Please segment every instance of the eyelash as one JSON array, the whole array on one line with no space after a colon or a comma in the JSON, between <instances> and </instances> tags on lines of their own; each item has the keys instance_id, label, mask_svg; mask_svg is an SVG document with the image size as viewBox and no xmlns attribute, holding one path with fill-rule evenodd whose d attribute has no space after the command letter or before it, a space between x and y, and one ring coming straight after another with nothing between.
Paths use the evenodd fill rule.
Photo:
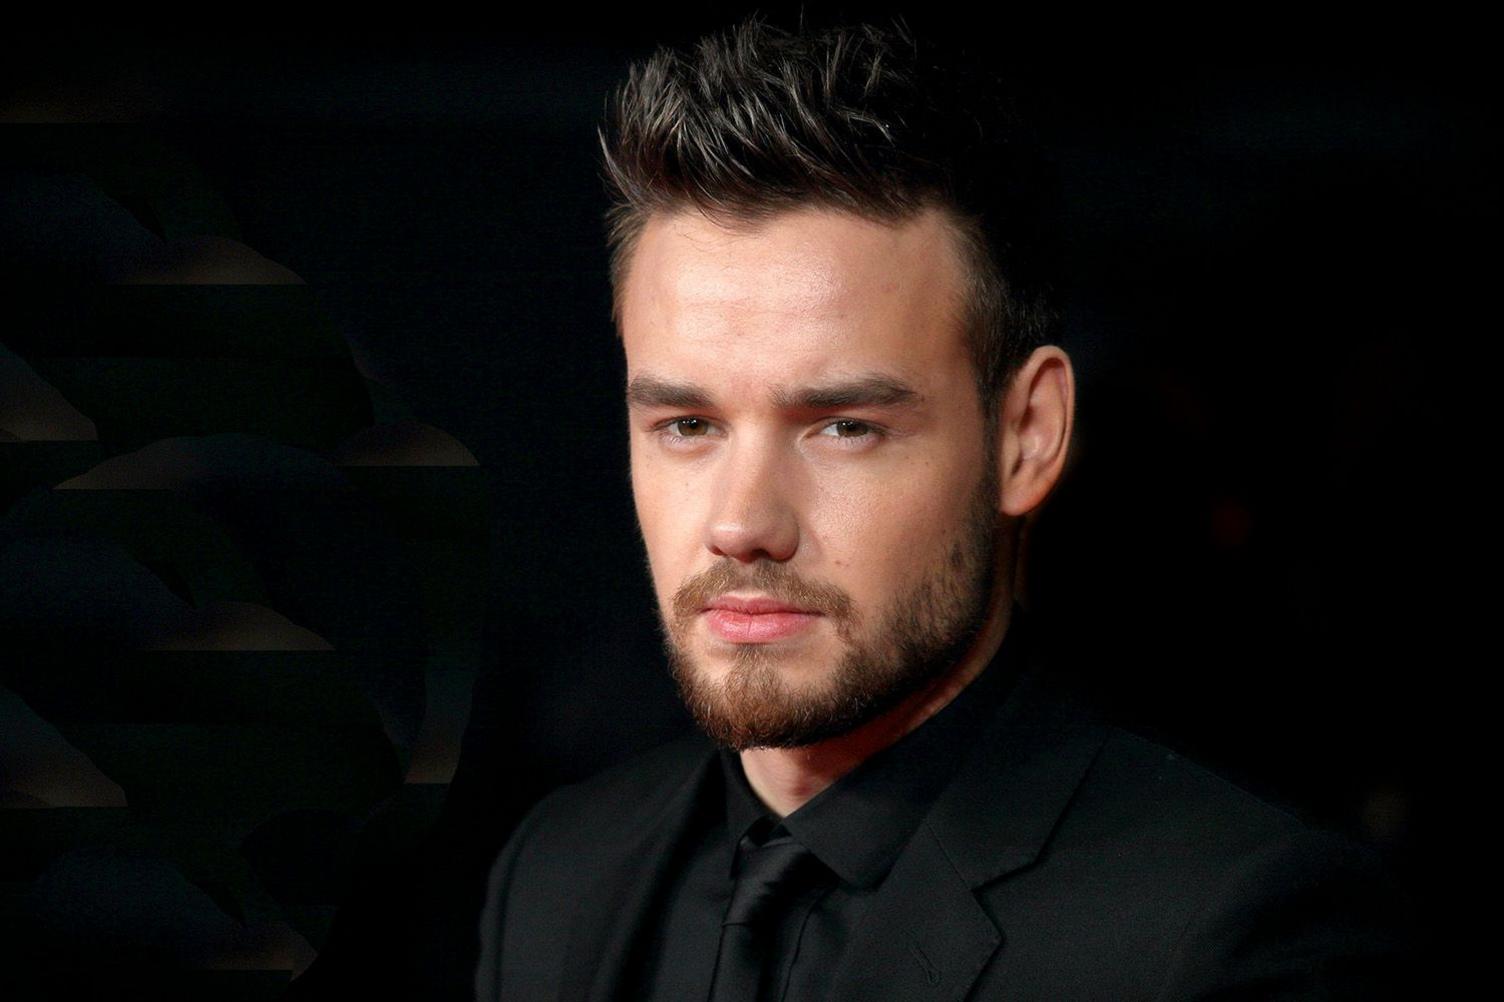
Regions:
<instances>
[{"instance_id":1,"label":"eyelash","mask_svg":"<svg viewBox=\"0 0 1504 1002\"><path fill-rule=\"evenodd\" d=\"M885 437L883 429L872 423L855 419L840 418L831 420L823 426L820 435L842 441L865 444L867 439L879 439ZM698 435L684 435L674 434L673 430L683 422L692 421L704 422L708 426L715 426L708 419L692 416L684 416L670 419L655 426L651 431L654 435L667 443L690 442L706 436ZM866 434L852 436L824 435L824 430L843 424L857 425L867 430ZM682 448L678 445L670 444L670 448ZM852 448L849 446L842 446L839 448Z\"/></svg>"}]
</instances>

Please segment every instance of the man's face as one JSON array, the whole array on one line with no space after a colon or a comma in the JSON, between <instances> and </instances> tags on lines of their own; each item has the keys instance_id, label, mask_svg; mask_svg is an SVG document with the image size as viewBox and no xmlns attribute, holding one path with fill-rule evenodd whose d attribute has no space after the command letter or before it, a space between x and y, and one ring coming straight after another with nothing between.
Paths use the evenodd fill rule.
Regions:
<instances>
[{"instance_id":1,"label":"man's face","mask_svg":"<svg viewBox=\"0 0 1504 1002\"><path fill-rule=\"evenodd\" d=\"M627 360L633 490L673 670L687 704L707 733L729 747L797 747L848 732L892 707L952 667L985 622L994 579L998 499L996 458L987 441L971 363L958 322L963 271L950 234L934 209L896 227L825 209L800 208L745 229L727 230L696 213L656 214L641 233L622 292L621 326Z\"/></svg>"}]
</instances>

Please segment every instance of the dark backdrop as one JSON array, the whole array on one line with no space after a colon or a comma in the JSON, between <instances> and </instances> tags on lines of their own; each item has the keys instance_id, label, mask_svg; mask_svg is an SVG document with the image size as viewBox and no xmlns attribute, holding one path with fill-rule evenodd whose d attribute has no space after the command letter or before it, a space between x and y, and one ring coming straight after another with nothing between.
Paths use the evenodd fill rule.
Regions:
<instances>
[{"instance_id":1,"label":"dark backdrop","mask_svg":"<svg viewBox=\"0 0 1504 1002\"><path fill-rule=\"evenodd\" d=\"M59 656L6 679L7 808L0 816L0 854L12 858L2 918L89 969L95 945L167 984L176 968L217 970L219 997L279 997L292 970L299 998L408 984L429 997L464 996L484 865L538 794L671 736L687 725L660 663L652 602L629 496L619 348L611 335L595 131L608 89L656 42L684 42L731 16L704 12L484 35L334 33L168 38L137 32L8 40L1 140L12 168L5 264L14 302L33 302L0 341L52 381L49 317L100 285L118 208L157 239L217 233L287 268L307 284L294 312L349 347L323 386L358 373L351 421L329 433L203 417L133 436L100 428L98 452L8 480L14 539L35 542L51 485L161 437L235 432L297 448L356 481L384 530L319 510L337 541L310 574L338 592L391 552L421 581L419 668L392 668L404 641L359 647L402 684L372 690L401 768L362 800L318 793L252 811L208 865L143 804L148 786L170 807L179 766L153 756L122 779L76 722L89 716L54 692L78 662ZM1069 350L1077 363L1080 416L1072 466L1033 533L1025 598L1051 637L1059 669L1116 716L1274 800L1382 846L1425 904L1436 894L1428 858L1441 841L1437 738L1456 681L1442 524L1454 517L1435 450L1453 419L1443 350L1465 358L1484 337L1474 288L1487 265L1478 219L1497 219L1479 51L1435 28L1332 33L1332 44L1276 27L1182 45L1152 26L972 25L911 13L914 24L955 32L1009 70L1058 176ZM347 445L358 429L396 425L449 457L412 465L449 471L410 487L362 477ZM378 575L339 609L358 609L352 635L379 637L410 603ZM44 790L67 743L81 748L124 795ZM11 559L13 607L48 573L84 574L50 550ZM307 626L317 606L289 584L263 602ZM166 859L188 892L123 879ZM241 785L233 754L199 767L203 784ZM6 976L37 995L51 984L17 953ZM110 881L107 922L68 903ZM189 495L194 508L241 527L245 508ZM238 926L162 916L205 909L199 891ZM279 490L319 493L279 465L269 477ZM15 615L35 651L66 649ZM231 533L246 553L284 530ZM77 819L115 812L107 836ZM86 193L53 183L58 176L93 179ZM168 571L137 554L137 562L172 587ZM73 150L36 167L37 148ZM151 354L119 345L89 357ZM195 833L218 809L199 803Z\"/></svg>"}]
</instances>

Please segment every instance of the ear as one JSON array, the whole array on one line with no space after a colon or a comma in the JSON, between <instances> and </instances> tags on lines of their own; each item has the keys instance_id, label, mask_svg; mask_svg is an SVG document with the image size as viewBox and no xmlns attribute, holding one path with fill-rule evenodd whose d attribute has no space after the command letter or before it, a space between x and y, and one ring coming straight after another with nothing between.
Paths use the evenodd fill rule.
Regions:
<instances>
[{"instance_id":1,"label":"ear","mask_svg":"<svg viewBox=\"0 0 1504 1002\"><path fill-rule=\"evenodd\" d=\"M1068 355L1058 346L1046 345L1036 349L1017 372L999 402L1001 410L996 447L999 451L999 510L1008 515L1022 516L1040 506L1062 476L1073 428L1075 391L1073 369Z\"/></svg>"}]
</instances>

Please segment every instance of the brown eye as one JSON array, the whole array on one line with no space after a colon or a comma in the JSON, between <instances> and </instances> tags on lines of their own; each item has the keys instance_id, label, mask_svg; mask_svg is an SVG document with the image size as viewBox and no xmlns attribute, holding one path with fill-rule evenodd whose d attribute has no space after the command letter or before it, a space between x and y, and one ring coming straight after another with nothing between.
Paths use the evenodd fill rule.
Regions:
<instances>
[{"instance_id":1,"label":"brown eye","mask_svg":"<svg viewBox=\"0 0 1504 1002\"><path fill-rule=\"evenodd\" d=\"M703 436L708 429L708 423L702 419L696 418L681 418L673 421L670 426L678 431L680 437L696 437Z\"/></svg>"},{"instance_id":2,"label":"brown eye","mask_svg":"<svg viewBox=\"0 0 1504 1002\"><path fill-rule=\"evenodd\" d=\"M868 424L856 420L844 419L833 422L821 431L823 435L827 433L840 438L859 438L870 434L872 430Z\"/></svg>"}]
</instances>

